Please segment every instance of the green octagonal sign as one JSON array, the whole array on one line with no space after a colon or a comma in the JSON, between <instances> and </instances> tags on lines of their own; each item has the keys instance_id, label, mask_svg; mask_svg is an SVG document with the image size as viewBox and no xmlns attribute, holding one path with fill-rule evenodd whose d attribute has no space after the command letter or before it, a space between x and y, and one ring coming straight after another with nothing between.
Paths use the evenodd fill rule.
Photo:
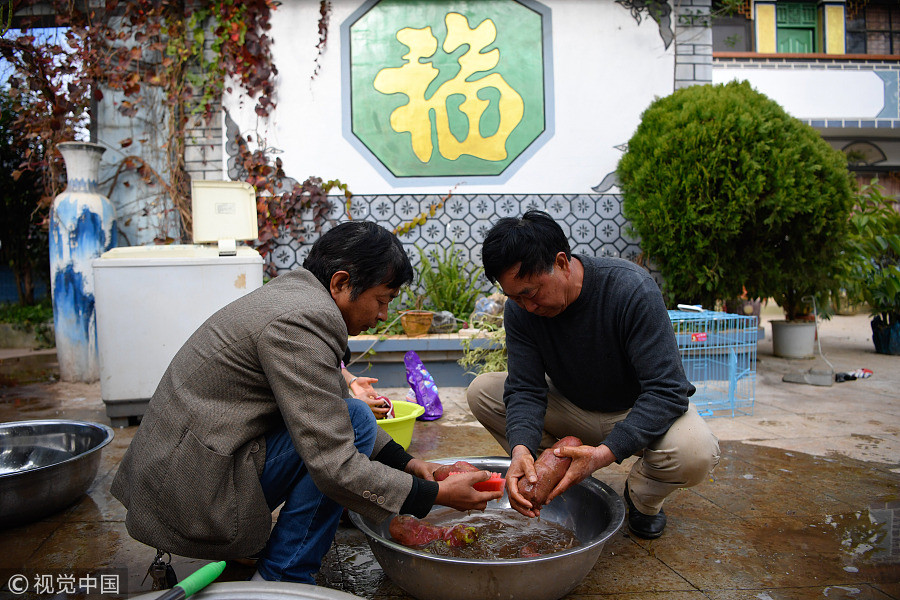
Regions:
<instances>
[{"instance_id":1,"label":"green octagonal sign","mask_svg":"<svg viewBox=\"0 0 900 600\"><path fill-rule=\"evenodd\" d=\"M547 130L545 93L545 35L549 29L549 10L534 2L507 0L383 0L366 4L345 23L344 32L350 48L344 47L345 87L348 83L350 133L394 177L499 176Z\"/></svg>"}]
</instances>

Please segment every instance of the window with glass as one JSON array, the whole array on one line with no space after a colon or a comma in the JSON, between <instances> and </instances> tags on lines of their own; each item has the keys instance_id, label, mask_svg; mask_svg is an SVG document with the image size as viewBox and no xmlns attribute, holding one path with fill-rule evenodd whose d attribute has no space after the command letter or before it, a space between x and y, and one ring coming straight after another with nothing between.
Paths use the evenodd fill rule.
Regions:
<instances>
[{"instance_id":1,"label":"window with glass","mask_svg":"<svg viewBox=\"0 0 900 600\"><path fill-rule=\"evenodd\" d=\"M846 54L895 55L900 55L900 4L895 0L884 2L872 1L848 14L846 25Z\"/></svg>"},{"instance_id":2,"label":"window with glass","mask_svg":"<svg viewBox=\"0 0 900 600\"><path fill-rule=\"evenodd\" d=\"M817 7L815 3L807 2L778 2L776 6L776 47L778 53L813 53L818 51L817 18Z\"/></svg>"}]
</instances>

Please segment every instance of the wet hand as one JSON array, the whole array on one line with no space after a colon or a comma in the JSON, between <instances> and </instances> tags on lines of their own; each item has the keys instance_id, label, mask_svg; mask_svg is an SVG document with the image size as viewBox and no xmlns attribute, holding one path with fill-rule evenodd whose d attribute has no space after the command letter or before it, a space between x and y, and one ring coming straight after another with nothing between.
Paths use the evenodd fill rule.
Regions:
<instances>
[{"instance_id":1,"label":"wet hand","mask_svg":"<svg viewBox=\"0 0 900 600\"><path fill-rule=\"evenodd\" d=\"M518 492L519 480L524 477L528 481L536 483L538 478L534 468L534 459L527 447L519 445L512 450L511 462L506 477L506 487L511 507L525 516L532 518L540 515L540 507L536 508Z\"/></svg>"},{"instance_id":2,"label":"wet hand","mask_svg":"<svg viewBox=\"0 0 900 600\"><path fill-rule=\"evenodd\" d=\"M563 458L571 458L572 461L563 478L551 492L548 498L549 502L572 486L577 484L597 470L604 468L615 461L615 457L606 445L601 445L596 447L585 445L571 447L563 447L554 449L554 455Z\"/></svg>"},{"instance_id":3,"label":"wet hand","mask_svg":"<svg viewBox=\"0 0 900 600\"><path fill-rule=\"evenodd\" d=\"M502 497L503 491L476 491L473 484L490 479L490 473L486 471L474 471L451 475L442 481L438 482L439 490L435 503L462 511L473 510L484 511L489 501L496 500Z\"/></svg>"},{"instance_id":4,"label":"wet hand","mask_svg":"<svg viewBox=\"0 0 900 600\"><path fill-rule=\"evenodd\" d=\"M405 466L405 472L429 481L434 481L434 478L433 474L435 470L443 465L436 463L425 461L414 458Z\"/></svg>"},{"instance_id":5,"label":"wet hand","mask_svg":"<svg viewBox=\"0 0 900 600\"><path fill-rule=\"evenodd\" d=\"M354 397L364 401L378 397L379 395L372 385L378 382L378 379L369 377L360 376L355 379L351 385L349 385L350 390Z\"/></svg>"},{"instance_id":6,"label":"wet hand","mask_svg":"<svg viewBox=\"0 0 900 600\"><path fill-rule=\"evenodd\" d=\"M384 419L391 408L382 400L377 396L374 397L368 397L358 398L365 402L370 408L375 416L376 419Z\"/></svg>"}]
</instances>

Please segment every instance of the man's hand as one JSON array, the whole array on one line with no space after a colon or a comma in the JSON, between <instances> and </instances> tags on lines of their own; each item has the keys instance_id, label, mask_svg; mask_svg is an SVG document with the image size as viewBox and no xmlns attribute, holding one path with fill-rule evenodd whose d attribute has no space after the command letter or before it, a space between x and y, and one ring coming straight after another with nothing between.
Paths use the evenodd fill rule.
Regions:
<instances>
[{"instance_id":1,"label":"man's hand","mask_svg":"<svg viewBox=\"0 0 900 600\"><path fill-rule=\"evenodd\" d=\"M433 471L444 465L437 463L429 462L416 458L412 458L407 464L404 470L405 472L429 481L434 481Z\"/></svg>"},{"instance_id":2,"label":"man's hand","mask_svg":"<svg viewBox=\"0 0 900 600\"><path fill-rule=\"evenodd\" d=\"M354 397L364 401L368 399L377 397L379 395L374 388L373 384L378 382L378 379L369 377L359 376L361 377L356 377L352 384L349 386L350 390Z\"/></svg>"},{"instance_id":3,"label":"man's hand","mask_svg":"<svg viewBox=\"0 0 900 600\"><path fill-rule=\"evenodd\" d=\"M563 478L551 492L547 499L548 503L572 486L577 484L597 470L601 469L615 462L615 457L606 445L602 445L595 447L586 445L563 447L554 449L554 455L563 458L567 457L573 460Z\"/></svg>"},{"instance_id":4,"label":"man's hand","mask_svg":"<svg viewBox=\"0 0 900 600\"><path fill-rule=\"evenodd\" d=\"M540 506L536 508L518 492L518 482L523 477L533 483L537 483L537 475L534 468L534 459L527 447L523 445L518 445L512 449L510 466L506 475L506 486L511 507L523 515L531 518L539 516Z\"/></svg>"},{"instance_id":5,"label":"man's hand","mask_svg":"<svg viewBox=\"0 0 900 600\"><path fill-rule=\"evenodd\" d=\"M367 404L372 411L376 419L384 419L389 411L391 407L383 401L380 397L368 397L364 398L359 398Z\"/></svg>"},{"instance_id":6,"label":"man's hand","mask_svg":"<svg viewBox=\"0 0 900 600\"><path fill-rule=\"evenodd\" d=\"M378 392L374 389L373 384L378 382L377 378L360 376L356 378L349 387L352 395L356 398L365 402L370 408L377 419L384 419L391 408L381 400Z\"/></svg>"},{"instance_id":7,"label":"man's hand","mask_svg":"<svg viewBox=\"0 0 900 600\"><path fill-rule=\"evenodd\" d=\"M487 503L492 500L496 500L502 497L503 491L480 492L474 489L474 483L490 480L490 471L474 471L451 475L442 481L438 482L439 490L435 503L462 511L473 510L485 510Z\"/></svg>"}]
</instances>

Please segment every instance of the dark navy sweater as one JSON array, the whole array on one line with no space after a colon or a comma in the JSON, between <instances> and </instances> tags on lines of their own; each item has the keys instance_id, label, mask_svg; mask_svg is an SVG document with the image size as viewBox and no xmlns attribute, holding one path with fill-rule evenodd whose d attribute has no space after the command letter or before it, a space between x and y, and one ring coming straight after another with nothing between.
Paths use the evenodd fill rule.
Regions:
<instances>
[{"instance_id":1,"label":"dark navy sweater","mask_svg":"<svg viewBox=\"0 0 900 600\"><path fill-rule=\"evenodd\" d=\"M545 374L568 400L585 410L611 412L632 409L628 416L615 426L604 442L619 462L645 447L653 440L666 432L672 423L687 410L689 397L696 391L686 378L678 351L674 332L659 288L646 271L631 262L617 258L596 258L577 255L584 268L584 281L579 297L559 315L549 318L532 315L511 301L506 302L504 321L506 331L509 373L504 394L507 411L507 437L511 447L522 444L535 453L540 443L548 389Z\"/></svg>"}]
</instances>

